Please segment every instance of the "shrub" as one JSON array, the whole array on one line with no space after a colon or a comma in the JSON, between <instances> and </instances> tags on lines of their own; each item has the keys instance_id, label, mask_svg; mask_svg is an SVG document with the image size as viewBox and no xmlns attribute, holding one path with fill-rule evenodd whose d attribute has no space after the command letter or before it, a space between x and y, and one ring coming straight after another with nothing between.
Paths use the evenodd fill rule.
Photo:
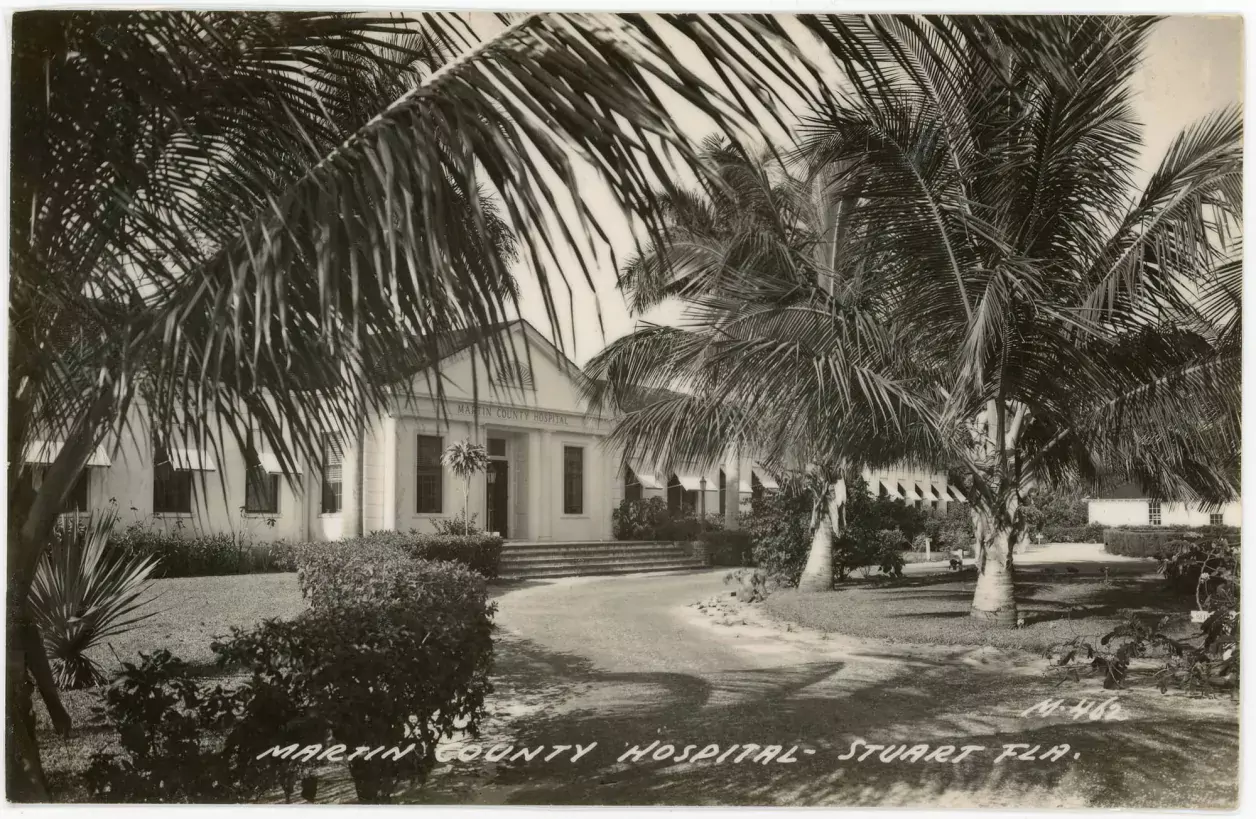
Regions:
<instances>
[{"instance_id":1,"label":"shrub","mask_svg":"<svg viewBox=\"0 0 1256 819\"><path fill-rule=\"evenodd\" d=\"M110 535L111 547L136 558L152 557L157 560L156 578L211 576L294 571L293 544L282 541L257 541L246 535L233 535L228 533L204 534L166 531L143 522L135 522Z\"/></svg>"},{"instance_id":2,"label":"shrub","mask_svg":"<svg viewBox=\"0 0 1256 819\"><path fill-rule=\"evenodd\" d=\"M1223 540L1207 541L1176 540L1166 545L1166 554L1159 558L1158 572L1166 578L1168 586L1178 593L1196 595L1199 608L1207 608L1206 602L1214 595L1215 590L1227 584L1238 568L1238 548Z\"/></svg>"},{"instance_id":3,"label":"shrub","mask_svg":"<svg viewBox=\"0 0 1256 819\"><path fill-rule=\"evenodd\" d=\"M975 542L975 532L968 503L951 502L947 504L946 513L939 513L929 516L925 523L926 533L931 539L933 550L946 551L953 549L973 549Z\"/></svg>"},{"instance_id":4,"label":"shrub","mask_svg":"<svg viewBox=\"0 0 1256 819\"><path fill-rule=\"evenodd\" d=\"M811 500L808 494L787 490L765 495L751 500L751 511L743 520L744 530L753 543L752 563L764 570L770 578L783 585L796 586L805 566L811 539L810 524Z\"/></svg>"},{"instance_id":5,"label":"shrub","mask_svg":"<svg viewBox=\"0 0 1256 819\"><path fill-rule=\"evenodd\" d=\"M447 561L464 564L489 579L494 579L498 576L504 540L499 536L473 531L468 537L461 534L426 534L412 530L408 532L375 531L356 542L392 544L402 549L413 559Z\"/></svg>"},{"instance_id":6,"label":"shrub","mask_svg":"<svg viewBox=\"0 0 1256 819\"><path fill-rule=\"evenodd\" d=\"M483 716L492 658L491 619L496 604L488 602L484 579L465 567L446 562L415 561L391 546L364 547L374 553L369 560L351 559L335 548L336 559L303 559L304 577L321 582L334 562L355 576L332 593L314 593L312 607L293 621L269 621L250 631L235 629L229 638L212 646L220 665L242 666L249 678L236 688L204 690L183 664L165 652L143 656L141 666L127 664L105 697L104 714L118 732L123 752L95 754L87 778L92 796L111 802L238 802L279 784L290 798L298 778L304 777L303 793L311 798L317 785L311 774L330 760L291 759L297 748L345 746L338 760L348 764L360 801L388 801L400 779L421 780L433 764L435 742L459 730L474 735ZM385 752L370 761L345 758L360 747L400 749L396 759ZM281 754L259 755L278 746ZM366 580L373 566L377 581Z\"/></svg>"},{"instance_id":7,"label":"shrub","mask_svg":"<svg viewBox=\"0 0 1256 819\"><path fill-rule=\"evenodd\" d=\"M658 540L657 532L671 519L665 499L657 497L638 500L623 499L612 513L613 536L618 540Z\"/></svg>"},{"instance_id":8,"label":"shrub","mask_svg":"<svg viewBox=\"0 0 1256 819\"><path fill-rule=\"evenodd\" d=\"M414 747L399 759L354 760L347 763L361 802L387 802L399 780L421 781L433 765L436 742L460 730L475 735L484 712L492 660L491 619L496 605L488 602L483 577L451 562L410 561L379 566L383 581L358 586L364 593L351 599L323 597L307 612L291 622L271 621L248 633L236 630L227 642L214 645L221 662L239 663L252 670L251 689L270 692L267 699L246 710L234 742L244 756L255 755L277 743L275 728L300 729L347 748L387 746ZM299 722L275 726L275 710L298 717Z\"/></svg>"},{"instance_id":9,"label":"shrub","mask_svg":"<svg viewBox=\"0 0 1256 819\"><path fill-rule=\"evenodd\" d=\"M1232 527L1159 527L1133 527L1111 528L1105 530L1103 540L1106 552L1116 555L1138 557L1158 557L1168 553L1170 543L1181 540L1192 541L1221 539L1236 546L1240 544L1240 530Z\"/></svg>"},{"instance_id":10,"label":"shrub","mask_svg":"<svg viewBox=\"0 0 1256 819\"><path fill-rule=\"evenodd\" d=\"M96 801L130 803L179 803L238 802L254 794L265 780L256 776L266 769L264 762L229 770L229 757L223 753L223 735L237 710L240 693L224 691L220 686L206 691L187 665L164 649L151 654L141 654L141 664L126 662L95 710L117 731L122 753L93 753L84 777L90 795Z\"/></svg>"},{"instance_id":11,"label":"shrub","mask_svg":"<svg viewBox=\"0 0 1256 819\"><path fill-rule=\"evenodd\" d=\"M451 518L435 518L432 522L437 534L441 535L470 536L481 535L482 531L476 523L477 514L471 513L469 521L464 510Z\"/></svg>"},{"instance_id":12,"label":"shrub","mask_svg":"<svg viewBox=\"0 0 1256 819\"><path fill-rule=\"evenodd\" d=\"M57 526L38 564L30 595L33 616L42 636L55 682L62 689L74 689L95 686L107 680L103 669L85 653L111 637L124 633L156 612L138 613L153 600L145 597L157 563L153 557L129 554L112 546L108 538L116 518L111 514L98 514L84 520Z\"/></svg>"},{"instance_id":13,"label":"shrub","mask_svg":"<svg viewBox=\"0 0 1256 819\"><path fill-rule=\"evenodd\" d=\"M1043 542L1054 543L1104 543L1104 527L1099 524L1089 524L1084 526L1066 526L1050 525L1042 527L1038 532L1041 536Z\"/></svg>"},{"instance_id":14,"label":"shrub","mask_svg":"<svg viewBox=\"0 0 1256 819\"><path fill-rule=\"evenodd\" d=\"M705 548L709 563L715 566L725 566L744 567L754 565L753 542L750 533L740 530L713 530L702 533L698 538Z\"/></svg>"}]
</instances>

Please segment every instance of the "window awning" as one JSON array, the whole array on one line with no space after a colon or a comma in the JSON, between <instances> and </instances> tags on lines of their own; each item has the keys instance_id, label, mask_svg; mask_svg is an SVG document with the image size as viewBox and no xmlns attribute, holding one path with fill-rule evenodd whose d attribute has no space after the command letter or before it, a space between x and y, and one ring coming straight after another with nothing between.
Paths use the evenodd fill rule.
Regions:
<instances>
[{"instance_id":1,"label":"window awning","mask_svg":"<svg viewBox=\"0 0 1256 819\"><path fill-rule=\"evenodd\" d=\"M36 440L28 443L25 448L24 455L24 462L31 464L52 464L65 444L61 441L47 440ZM91 467L111 467L111 460L102 446L97 448L89 457L86 466Z\"/></svg>"},{"instance_id":2,"label":"window awning","mask_svg":"<svg viewBox=\"0 0 1256 819\"><path fill-rule=\"evenodd\" d=\"M945 499L945 490L940 491L937 484L930 484L930 488L931 492L935 499L941 500Z\"/></svg>"},{"instance_id":3,"label":"window awning","mask_svg":"<svg viewBox=\"0 0 1256 819\"><path fill-rule=\"evenodd\" d=\"M638 469L636 465L629 463L629 468L636 480L643 488L648 489L660 490L665 488L663 482L652 472L645 470Z\"/></svg>"},{"instance_id":4,"label":"window awning","mask_svg":"<svg viewBox=\"0 0 1256 819\"><path fill-rule=\"evenodd\" d=\"M917 494L921 500L934 500L930 490L927 488L927 484L922 486L919 482L914 485Z\"/></svg>"},{"instance_id":5,"label":"window awning","mask_svg":"<svg viewBox=\"0 0 1256 819\"><path fill-rule=\"evenodd\" d=\"M953 501L954 500L960 502L967 502L964 494L956 487L948 484L947 491Z\"/></svg>"},{"instance_id":6,"label":"window awning","mask_svg":"<svg viewBox=\"0 0 1256 819\"><path fill-rule=\"evenodd\" d=\"M778 482L770 475L757 469L753 472L759 479L760 483L764 489L771 490L777 490L780 488Z\"/></svg>"},{"instance_id":7,"label":"window awning","mask_svg":"<svg viewBox=\"0 0 1256 819\"><path fill-rule=\"evenodd\" d=\"M901 499L903 496L899 493L897 485L883 480L879 480L880 485L890 497Z\"/></svg>"},{"instance_id":8,"label":"window awning","mask_svg":"<svg viewBox=\"0 0 1256 819\"><path fill-rule=\"evenodd\" d=\"M272 474L285 474L285 470L282 468L277 456L271 453L261 453L259 456L259 466L266 472ZM301 474L300 467L295 467L289 471L288 474Z\"/></svg>"},{"instance_id":9,"label":"window awning","mask_svg":"<svg viewBox=\"0 0 1256 819\"><path fill-rule=\"evenodd\" d=\"M904 484L899 483L898 487L903 497L910 500L923 500L923 496L919 493L911 482Z\"/></svg>"},{"instance_id":10,"label":"window awning","mask_svg":"<svg viewBox=\"0 0 1256 819\"><path fill-rule=\"evenodd\" d=\"M687 475L677 474L676 477L684 489L688 491L698 491L702 489L702 484L703 476L699 475Z\"/></svg>"},{"instance_id":11,"label":"window awning","mask_svg":"<svg viewBox=\"0 0 1256 819\"><path fill-rule=\"evenodd\" d=\"M177 471L216 471L217 467L211 455L206 451L195 449L169 449L169 457L171 466Z\"/></svg>"},{"instance_id":12,"label":"window awning","mask_svg":"<svg viewBox=\"0 0 1256 819\"><path fill-rule=\"evenodd\" d=\"M746 480L740 480L738 488L740 493L751 494L753 490L750 481Z\"/></svg>"}]
</instances>

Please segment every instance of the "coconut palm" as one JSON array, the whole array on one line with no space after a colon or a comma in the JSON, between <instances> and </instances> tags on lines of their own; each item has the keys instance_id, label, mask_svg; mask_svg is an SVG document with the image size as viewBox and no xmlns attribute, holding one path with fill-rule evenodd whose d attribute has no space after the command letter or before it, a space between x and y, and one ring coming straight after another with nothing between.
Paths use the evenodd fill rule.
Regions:
<instances>
[{"instance_id":1,"label":"coconut palm","mask_svg":"<svg viewBox=\"0 0 1256 819\"><path fill-rule=\"evenodd\" d=\"M795 35L770 16L526 15L504 19L501 29L485 37L458 14L427 14L412 20L321 13L75 12L20 13L14 20L12 135L9 448L17 454L36 436L63 442L38 491L24 491L11 458L7 708L10 792L17 799L46 797L29 702L33 680L58 730L69 730L69 717L59 703L27 599L38 561L71 485L97 445L116 443L141 398L153 435L215 450L258 429L285 470L313 457L324 432L352 428L368 409L390 400L384 362L437 351L447 335L494 323L518 310L501 239L506 228L523 243L520 256L540 288L556 327L549 262L572 259L585 281L605 249L603 230L583 202L588 183L603 184L650 236L663 229L652 188L678 163L702 174L659 89L729 130L781 107L767 76L805 93L813 69L780 64ZM841 21L809 17L800 27L839 53L848 48ZM677 38L701 54L720 80L702 79ZM382 105L398 73L409 90ZM432 390L443 404L443 381L434 377ZM502 360L515 353L494 347L488 353Z\"/></svg>"},{"instance_id":2,"label":"coconut palm","mask_svg":"<svg viewBox=\"0 0 1256 819\"><path fill-rule=\"evenodd\" d=\"M464 504L463 508L464 534L469 534L470 517L469 512L469 494L472 478L487 469L489 462L487 450L483 445L464 440L451 444L442 454L441 463L452 470L456 476L464 480Z\"/></svg>"},{"instance_id":3,"label":"coconut palm","mask_svg":"<svg viewBox=\"0 0 1256 819\"><path fill-rule=\"evenodd\" d=\"M908 459L954 470L973 507L979 573L972 614L1004 625L1016 622L1011 551L1023 527L1019 499L1032 488L1068 480L1097 481L1101 471L1137 480L1154 496L1215 503L1237 493L1240 310L1241 126L1238 111L1221 111L1179 134L1142 191L1132 186L1139 132L1129 107L1129 87L1151 19L1060 17L1027 21L1038 34L1013 48L968 37L950 22L871 17L860 35L878 70L849 72L850 87L803 119L793 167L800 180L823 192L824 208L807 211L806 185L760 185L781 219L750 218L754 232L721 215L718 200L695 194L684 213L672 210L682 245L656 244L628 270L628 286L666 296L668 285L689 301L681 328L646 327L614 344L589 365L594 403L613 404L645 386L685 393L628 412L614 437L658 457L715 458L723 440L748 440L771 457L830 464L874 464ZM731 239L701 225L738 224Z\"/></svg>"}]
</instances>

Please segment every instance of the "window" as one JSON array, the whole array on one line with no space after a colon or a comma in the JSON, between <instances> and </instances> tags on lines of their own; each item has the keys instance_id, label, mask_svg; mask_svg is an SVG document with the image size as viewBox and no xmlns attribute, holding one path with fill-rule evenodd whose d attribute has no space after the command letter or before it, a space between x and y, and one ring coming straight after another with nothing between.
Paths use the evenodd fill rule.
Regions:
<instances>
[{"instance_id":1,"label":"window","mask_svg":"<svg viewBox=\"0 0 1256 819\"><path fill-rule=\"evenodd\" d=\"M160 445L154 452L153 510L155 514L191 514L192 475L190 471L177 469L166 447Z\"/></svg>"},{"instance_id":2,"label":"window","mask_svg":"<svg viewBox=\"0 0 1256 819\"><path fill-rule=\"evenodd\" d=\"M698 502L698 495L697 491L686 490L676 474L670 476L668 487L668 511L674 514L692 513L696 510Z\"/></svg>"},{"instance_id":3,"label":"window","mask_svg":"<svg viewBox=\"0 0 1256 819\"><path fill-rule=\"evenodd\" d=\"M757 474L752 471L751 479L752 491L752 499L757 500L761 499L764 494L764 487Z\"/></svg>"},{"instance_id":4,"label":"window","mask_svg":"<svg viewBox=\"0 0 1256 819\"><path fill-rule=\"evenodd\" d=\"M505 438L488 438L487 454L491 457L498 457L505 458L507 455L507 443Z\"/></svg>"},{"instance_id":5,"label":"window","mask_svg":"<svg viewBox=\"0 0 1256 819\"><path fill-rule=\"evenodd\" d=\"M718 494L719 514L723 516L726 512L726 476L722 468L719 472L718 485Z\"/></svg>"},{"instance_id":6,"label":"window","mask_svg":"<svg viewBox=\"0 0 1256 819\"><path fill-rule=\"evenodd\" d=\"M583 447L565 446L563 458L564 504L564 514L575 515L583 514Z\"/></svg>"},{"instance_id":7,"label":"window","mask_svg":"<svg viewBox=\"0 0 1256 819\"><path fill-rule=\"evenodd\" d=\"M1148 505L1149 525L1161 525L1161 502L1158 500L1151 500Z\"/></svg>"},{"instance_id":8,"label":"window","mask_svg":"<svg viewBox=\"0 0 1256 819\"><path fill-rule=\"evenodd\" d=\"M279 514L279 475L268 472L263 465L258 451L255 446L249 446L246 455L245 486L245 496L244 511L248 514Z\"/></svg>"},{"instance_id":9,"label":"window","mask_svg":"<svg viewBox=\"0 0 1256 819\"><path fill-rule=\"evenodd\" d=\"M88 508L89 471L85 469L80 474L67 497L64 509L65 512L86 512Z\"/></svg>"},{"instance_id":10,"label":"window","mask_svg":"<svg viewBox=\"0 0 1256 819\"><path fill-rule=\"evenodd\" d=\"M343 441L340 435L332 434L324 436L321 502L321 513L326 514L337 514L341 512L343 496Z\"/></svg>"},{"instance_id":11,"label":"window","mask_svg":"<svg viewBox=\"0 0 1256 819\"><path fill-rule=\"evenodd\" d=\"M441 460L443 449L443 440L441 436L419 435L417 441L416 511L419 514L441 514L443 507L443 471Z\"/></svg>"},{"instance_id":12,"label":"window","mask_svg":"<svg viewBox=\"0 0 1256 819\"><path fill-rule=\"evenodd\" d=\"M641 484L631 467L625 465L623 478L624 482L624 496L626 500L633 501L641 501L643 497L643 489Z\"/></svg>"},{"instance_id":13,"label":"window","mask_svg":"<svg viewBox=\"0 0 1256 819\"><path fill-rule=\"evenodd\" d=\"M61 513L85 512L88 510L89 471L84 469L71 488ZM33 496L41 484L47 467L42 465L33 465L24 470L22 479L29 493Z\"/></svg>"},{"instance_id":14,"label":"window","mask_svg":"<svg viewBox=\"0 0 1256 819\"><path fill-rule=\"evenodd\" d=\"M1223 520L1223 513L1219 512L1213 512L1209 514L1209 526L1220 526L1224 525Z\"/></svg>"}]
</instances>

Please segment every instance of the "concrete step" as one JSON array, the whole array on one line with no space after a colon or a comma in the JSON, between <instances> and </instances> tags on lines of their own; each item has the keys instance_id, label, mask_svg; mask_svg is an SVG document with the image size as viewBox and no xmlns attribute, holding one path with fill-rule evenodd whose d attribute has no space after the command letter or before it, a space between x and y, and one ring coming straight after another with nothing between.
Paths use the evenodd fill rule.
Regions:
<instances>
[{"instance_id":1,"label":"concrete step","mask_svg":"<svg viewBox=\"0 0 1256 819\"><path fill-rule=\"evenodd\" d=\"M503 554L524 554L557 550L570 551L582 551L592 549L613 549L627 551L644 550L660 548L675 548L676 544L670 541L593 541L573 542L552 541L548 542L507 542L502 546Z\"/></svg>"},{"instance_id":2,"label":"concrete step","mask_svg":"<svg viewBox=\"0 0 1256 819\"><path fill-rule=\"evenodd\" d=\"M665 545L650 548L622 549L611 547L592 547L580 549L566 549L562 548L530 550L525 552L502 551L502 564L558 559L581 560L611 557L630 560L666 556L689 556L689 550L681 547Z\"/></svg>"},{"instance_id":3,"label":"concrete step","mask_svg":"<svg viewBox=\"0 0 1256 819\"><path fill-rule=\"evenodd\" d=\"M555 567L529 567L525 570L508 571L504 566L500 575L500 580L516 580L565 577L572 576L625 574L662 571L700 570L708 567L701 560L685 559L643 562L634 564L606 565L567 565Z\"/></svg>"},{"instance_id":4,"label":"concrete step","mask_svg":"<svg viewBox=\"0 0 1256 819\"><path fill-rule=\"evenodd\" d=\"M639 565L680 561L693 563L696 559L689 555L671 553L631 559L612 556L603 556L583 558L551 558L501 564L500 571L504 573L508 571L519 572L543 568L576 568L583 567L624 566L629 567Z\"/></svg>"}]
</instances>

